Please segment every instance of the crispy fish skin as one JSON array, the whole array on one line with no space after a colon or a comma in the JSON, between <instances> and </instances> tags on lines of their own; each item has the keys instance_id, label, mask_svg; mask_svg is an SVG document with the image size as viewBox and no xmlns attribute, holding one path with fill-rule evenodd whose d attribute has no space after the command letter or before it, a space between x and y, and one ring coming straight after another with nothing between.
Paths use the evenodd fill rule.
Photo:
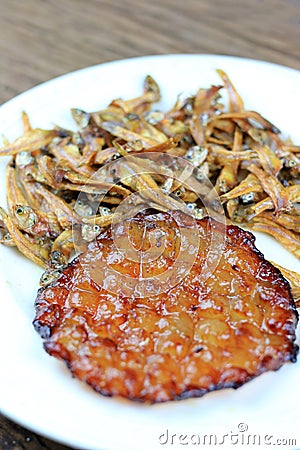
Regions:
<instances>
[{"instance_id":1,"label":"crispy fish skin","mask_svg":"<svg viewBox=\"0 0 300 450\"><path fill-rule=\"evenodd\" d=\"M92 266L96 270L103 270L103 262L113 262L115 269L134 278L141 276L139 263L115 257L116 249L110 229L106 229L89 246L87 251L72 261L52 284L39 290L36 301L36 314L34 325L44 340L44 347L49 354L65 361L74 376L89 384L98 392L107 396L121 396L132 400L147 401L153 403L201 396L210 391L229 387L236 388L264 372L278 369L286 362L295 362L299 347L295 343L295 332L298 316L288 283L277 268L267 261L254 245L254 236L236 226L227 225L225 244L220 262L215 271L204 282L200 276L212 234L223 233L224 227L209 217L196 221L196 227L201 237L199 249L193 266L182 282L157 295L142 298L109 292L82 267ZM178 212L168 213L141 213L130 221L131 239L141 249L141 231L144 237L155 228L167 232L167 244L159 264L151 262L143 270L152 275L171 267L178 254L176 226L186 227L184 213Z\"/></svg>"}]
</instances>

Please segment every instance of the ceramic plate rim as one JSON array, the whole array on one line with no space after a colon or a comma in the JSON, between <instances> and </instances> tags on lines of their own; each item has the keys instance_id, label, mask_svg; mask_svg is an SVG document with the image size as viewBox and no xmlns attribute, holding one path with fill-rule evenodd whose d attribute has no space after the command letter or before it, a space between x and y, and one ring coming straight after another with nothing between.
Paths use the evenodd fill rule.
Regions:
<instances>
[{"instance_id":1,"label":"ceramic plate rim","mask_svg":"<svg viewBox=\"0 0 300 450\"><path fill-rule=\"evenodd\" d=\"M220 68L222 63L227 64L231 62L235 64L239 63L251 67L256 67L272 69L277 73L282 73L283 77L288 76L295 77L300 79L300 72L295 69L266 61L227 55L207 54L173 54L165 55L150 55L106 62L70 72L37 85L9 100L0 107L0 117L7 111L8 119L5 124L4 129L11 126L9 122L11 118L15 125L16 119L16 112L31 98L37 96L45 91L53 89L58 85L63 84L67 82L76 83L76 79L83 79L93 73L104 71L108 69L116 69L126 66L144 65L148 63L156 64L162 61L168 62L175 61L205 61L209 64L217 64ZM86 448L84 438L80 440L75 440L71 436L67 436L60 430L51 430L51 426L37 427L31 420L24 416L24 413L19 413L10 409L9 405L5 405L1 407L1 412L10 419L35 432L65 444L80 448ZM107 447L102 447L101 442L99 447L95 444L88 448L103 450L117 450L114 445ZM8 286L1 286L3 292L8 299L12 295ZM90 392L87 395L98 395ZM83 386L79 384L79 390ZM91 443L86 441L89 447ZM131 442L126 442L127 446ZM125 449L133 448L129 446Z\"/></svg>"}]
</instances>

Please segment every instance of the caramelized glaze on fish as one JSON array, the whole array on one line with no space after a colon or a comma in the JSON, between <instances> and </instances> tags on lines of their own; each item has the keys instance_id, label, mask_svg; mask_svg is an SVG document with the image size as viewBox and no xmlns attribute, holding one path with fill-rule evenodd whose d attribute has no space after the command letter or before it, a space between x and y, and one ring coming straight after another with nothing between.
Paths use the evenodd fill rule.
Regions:
<instances>
[{"instance_id":1,"label":"caramelized glaze on fish","mask_svg":"<svg viewBox=\"0 0 300 450\"><path fill-rule=\"evenodd\" d=\"M74 376L87 383L103 395L124 397L134 400L158 402L201 396L210 391L230 387L236 388L264 372L278 369L286 362L295 362L298 348L295 342L295 330L298 318L288 282L284 279L279 270L272 266L254 246L254 236L236 226L223 226L212 219L193 220L193 227L189 218L180 212L164 213L145 212L118 225L114 236L110 227L103 231L89 246L87 251L73 260L50 286L40 289L36 301L36 314L34 325L44 340L45 349L49 354L65 361ZM199 245L191 268L179 282L166 284L157 294L138 295L137 287L140 280L147 278L151 284L173 266L179 254L181 234L179 230L199 235ZM155 242L158 249L162 247L158 257L143 261L128 258L124 249L117 247L116 238L121 237L125 229L136 254L144 253ZM209 276L202 275L209 256L212 239L219 236L223 246L218 265ZM114 273L118 274L115 280L111 279ZM126 280L131 281L126 288Z\"/></svg>"}]
</instances>

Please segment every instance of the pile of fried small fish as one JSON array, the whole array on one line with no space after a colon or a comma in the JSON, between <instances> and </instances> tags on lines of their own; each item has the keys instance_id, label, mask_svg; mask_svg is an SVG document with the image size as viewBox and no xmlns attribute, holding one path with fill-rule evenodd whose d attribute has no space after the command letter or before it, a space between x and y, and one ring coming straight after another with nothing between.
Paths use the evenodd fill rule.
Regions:
<instances>
[{"instance_id":1,"label":"pile of fried small fish","mask_svg":"<svg viewBox=\"0 0 300 450\"><path fill-rule=\"evenodd\" d=\"M7 211L0 209L1 244L13 246L37 264L47 269L41 283L48 284L67 263L74 251L81 251L106 227L112 223L117 206L134 192L155 191L157 196L149 198L149 206L167 212L169 201L183 200L198 219L202 217L203 209L196 194L164 171L163 159L155 161L156 171L146 159L142 176L139 170L142 158L118 164L119 174L109 173L110 162L128 155L134 156L149 152L183 157L197 168L197 176L202 175L210 180L219 195L229 222L239 224L253 230L268 233L298 258L300 254L300 147L283 138L278 128L257 112L246 110L243 101L225 71L217 70L222 84L199 89L195 94L185 98L178 97L173 107L165 112L156 109L152 106L162 98L159 87L150 75L146 77L142 95L128 100L114 99L105 109L89 113L76 108L71 111L79 130L72 131L56 127L50 130L33 129L27 116L23 113L23 134L12 143L5 140L0 155L11 156L6 175ZM280 268L291 283L295 300L299 299L300 291L299 273ZM221 93L224 88L229 102L222 102ZM90 204L100 204L95 210ZM171 200L166 201L166 192Z\"/></svg>"}]
</instances>

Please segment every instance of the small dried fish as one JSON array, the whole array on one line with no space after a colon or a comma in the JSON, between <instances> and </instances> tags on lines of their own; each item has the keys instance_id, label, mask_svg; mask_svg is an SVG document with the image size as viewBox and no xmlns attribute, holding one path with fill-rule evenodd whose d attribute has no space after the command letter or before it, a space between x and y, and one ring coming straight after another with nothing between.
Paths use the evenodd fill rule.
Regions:
<instances>
[{"instance_id":1,"label":"small dried fish","mask_svg":"<svg viewBox=\"0 0 300 450\"><path fill-rule=\"evenodd\" d=\"M205 145L206 140L205 131L205 118L206 120L213 114L213 109L212 104L222 86L212 86L208 89L199 89L195 97L193 114L189 124L191 134L197 144L201 146Z\"/></svg>"},{"instance_id":2,"label":"small dried fish","mask_svg":"<svg viewBox=\"0 0 300 450\"><path fill-rule=\"evenodd\" d=\"M16 168L11 164L9 164L6 169L6 185L7 203L8 209L10 214L13 214L13 209L16 204L20 204L27 205L27 199L25 196L23 191L18 183L17 172Z\"/></svg>"},{"instance_id":3,"label":"small dried fish","mask_svg":"<svg viewBox=\"0 0 300 450\"><path fill-rule=\"evenodd\" d=\"M25 256L41 267L45 267L47 263L49 256L49 249L47 245L43 245L42 243L38 243L20 231L17 225L7 213L0 206L0 216L4 223L10 235L18 249Z\"/></svg>"},{"instance_id":4,"label":"small dried fish","mask_svg":"<svg viewBox=\"0 0 300 450\"><path fill-rule=\"evenodd\" d=\"M35 186L35 190L36 194L43 198L44 201L47 205L47 210L54 212L57 218L58 222L63 229L65 228L69 229L73 224L81 222L80 218L76 215L72 209L64 200L53 193L44 187L40 184L36 183Z\"/></svg>"},{"instance_id":5,"label":"small dried fish","mask_svg":"<svg viewBox=\"0 0 300 450\"><path fill-rule=\"evenodd\" d=\"M228 76L223 70L217 68L217 72L221 78L228 93L229 99L229 111L234 112L244 111L244 103L242 99L238 93L235 87Z\"/></svg>"},{"instance_id":6,"label":"small dried fish","mask_svg":"<svg viewBox=\"0 0 300 450\"><path fill-rule=\"evenodd\" d=\"M261 218L259 216L254 218L254 222L251 226L252 229L256 231L264 232L272 236L298 258L300 258L300 236L299 234L286 229L280 225L269 219Z\"/></svg>"},{"instance_id":7,"label":"small dried fish","mask_svg":"<svg viewBox=\"0 0 300 450\"><path fill-rule=\"evenodd\" d=\"M239 183L239 185L234 188L221 196L221 200L224 201L236 198L241 197L248 194L255 193L259 193L263 192L263 189L258 179L254 174L250 173L251 174L248 174L246 178Z\"/></svg>"},{"instance_id":8,"label":"small dried fish","mask_svg":"<svg viewBox=\"0 0 300 450\"><path fill-rule=\"evenodd\" d=\"M0 149L0 156L15 155L22 152L29 152L31 153L42 148L50 143L53 139L59 135L58 130L53 130L31 129L14 141L14 143L6 146Z\"/></svg>"},{"instance_id":9,"label":"small dried fish","mask_svg":"<svg viewBox=\"0 0 300 450\"><path fill-rule=\"evenodd\" d=\"M158 102L160 100L161 96L159 87L155 80L149 75L145 77L143 89L144 91L142 95L138 97L129 100L125 100L117 99L112 101L111 105L120 107L125 113L129 113L140 114L148 111L152 103Z\"/></svg>"},{"instance_id":10,"label":"small dried fish","mask_svg":"<svg viewBox=\"0 0 300 450\"><path fill-rule=\"evenodd\" d=\"M25 134L30 131L32 130L32 126L31 126L29 118L26 112L24 111L22 111L22 116L23 132Z\"/></svg>"},{"instance_id":11,"label":"small dried fish","mask_svg":"<svg viewBox=\"0 0 300 450\"><path fill-rule=\"evenodd\" d=\"M275 213L284 212L291 210L291 203L289 199L289 195L286 189L274 175L268 174L261 169L254 165L249 165L248 170L252 173L258 178L261 183L262 187L272 200L275 208Z\"/></svg>"},{"instance_id":12,"label":"small dried fish","mask_svg":"<svg viewBox=\"0 0 300 450\"><path fill-rule=\"evenodd\" d=\"M51 249L50 262L51 266L57 268L57 265L61 266L67 264L71 255L74 250L74 237L75 229L65 229L54 241Z\"/></svg>"},{"instance_id":13,"label":"small dried fish","mask_svg":"<svg viewBox=\"0 0 300 450\"><path fill-rule=\"evenodd\" d=\"M300 275L296 272L289 269L287 269L276 263L272 261L272 264L279 269L283 276L289 281L296 306L296 307L300 307Z\"/></svg>"},{"instance_id":14,"label":"small dried fish","mask_svg":"<svg viewBox=\"0 0 300 450\"><path fill-rule=\"evenodd\" d=\"M141 142L144 147L147 148L151 147L159 143L158 141L152 138L146 137L133 131L127 129L123 127L117 122L109 121L111 122L107 121L101 124L102 128L110 133L114 136L121 138L128 142L134 141L138 141Z\"/></svg>"},{"instance_id":15,"label":"small dried fish","mask_svg":"<svg viewBox=\"0 0 300 450\"><path fill-rule=\"evenodd\" d=\"M298 233L300 233L300 216L282 213L280 214L274 214L271 212L266 211L266 212L260 214L259 217L271 220L285 228L294 231Z\"/></svg>"},{"instance_id":16,"label":"small dried fish","mask_svg":"<svg viewBox=\"0 0 300 450\"><path fill-rule=\"evenodd\" d=\"M279 173L283 166L283 162L277 157L271 149L266 146L260 146L254 145L253 147L256 151L262 167L267 173L274 176L278 176Z\"/></svg>"},{"instance_id":17,"label":"small dried fish","mask_svg":"<svg viewBox=\"0 0 300 450\"><path fill-rule=\"evenodd\" d=\"M47 284L74 253L82 251L90 240L95 238L102 228L137 213L140 209L153 208L162 211L184 207L198 218L205 214L204 203L212 204L218 191L228 220L272 235L295 255L299 256L300 180L300 146L282 137L278 128L258 112L247 110L241 97L227 74L222 70L216 70L223 84L199 89L195 94L185 98L178 96L172 108L165 112L151 108L161 97L159 86L151 76L146 77L141 95L131 99L115 99L104 109L92 113L74 107L71 112L79 130L75 132L58 127L50 130L33 129L26 113L22 113L23 135L11 143L3 137L4 146L0 150L0 155L11 155L12 159L7 167L6 182L8 214L1 209L1 243L18 247L20 251L40 265L47 265ZM224 87L228 95L228 108L221 101L221 92Z\"/></svg>"}]
</instances>

